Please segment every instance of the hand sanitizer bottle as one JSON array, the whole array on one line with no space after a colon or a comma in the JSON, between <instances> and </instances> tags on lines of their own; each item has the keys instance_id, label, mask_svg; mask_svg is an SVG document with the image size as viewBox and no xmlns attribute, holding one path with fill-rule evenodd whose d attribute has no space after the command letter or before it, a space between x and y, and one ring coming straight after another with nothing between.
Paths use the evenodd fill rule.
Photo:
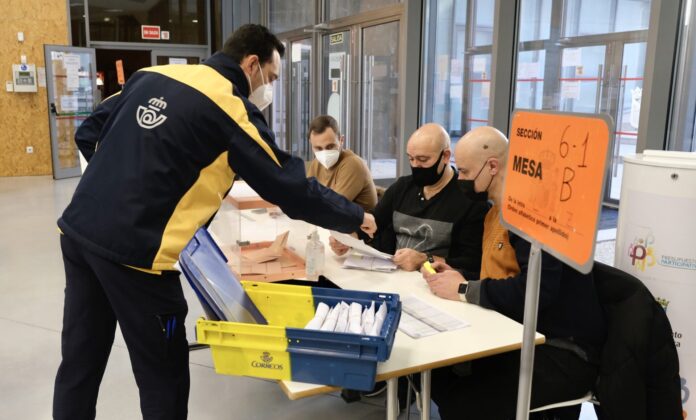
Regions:
<instances>
[{"instance_id":1,"label":"hand sanitizer bottle","mask_svg":"<svg viewBox=\"0 0 696 420\"><path fill-rule=\"evenodd\" d=\"M322 275L324 271L324 267L325 249L324 245L320 240L316 228L308 237L305 256L306 260L306 275L308 280L317 281L320 275Z\"/></svg>"}]
</instances>

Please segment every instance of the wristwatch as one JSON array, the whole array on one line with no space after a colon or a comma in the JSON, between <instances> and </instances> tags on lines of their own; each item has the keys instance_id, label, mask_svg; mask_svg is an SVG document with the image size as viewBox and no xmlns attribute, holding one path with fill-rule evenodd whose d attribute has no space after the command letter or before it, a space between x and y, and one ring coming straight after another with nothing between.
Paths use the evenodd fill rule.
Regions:
<instances>
[{"instance_id":1,"label":"wristwatch","mask_svg":"<svg viewBox=\"0 0 696 420\"><path fill-rule=\"evenodd\" d=\"M468 284L467 282L463 282L459 284L458 291L459 297L462 302L467 302L466 297L466 293L468 289Z\"/></svg>"}]
</instances>

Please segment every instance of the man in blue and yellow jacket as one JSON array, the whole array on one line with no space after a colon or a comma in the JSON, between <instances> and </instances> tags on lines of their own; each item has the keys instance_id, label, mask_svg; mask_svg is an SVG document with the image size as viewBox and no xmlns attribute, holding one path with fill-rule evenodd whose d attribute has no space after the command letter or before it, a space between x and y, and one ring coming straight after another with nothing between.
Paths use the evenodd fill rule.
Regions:
<instances>
[{"instance_id":1,"label":"man in blue and yellow jacket","mask_svg":"<svg viewBox=\"0 0 696 420\"><path fill-rule=\"evenodd\" d=\"M141 410L145 419L186 418L189 386L188 355L184 324L187 308L175 263L182 248L198 228L209 223L238 174L263 198L280 206L289 217L301 219L317 225L349 233L360 228L370 234L376 229L373 217L341 196L305 177L304 162L279 150L261 112L272 100L271 84L278 76L284 45L262 25L244 25L226 41L224 48L200 65L171 65L146 68L134 73L121 93L106 99L76 132L76 144L90 162L67 208L58 222L66 274L65 304L62 338L62 361L56 379L54 397L54 419L94 418L99 385L106 365L118 321L127 345L140 394Z\"/></svg>"}]
</instances>

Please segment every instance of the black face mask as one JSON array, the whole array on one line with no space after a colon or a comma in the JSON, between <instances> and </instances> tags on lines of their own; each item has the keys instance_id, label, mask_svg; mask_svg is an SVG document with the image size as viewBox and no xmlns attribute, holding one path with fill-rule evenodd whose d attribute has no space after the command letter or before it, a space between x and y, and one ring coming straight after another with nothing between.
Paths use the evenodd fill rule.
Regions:
<instances>
[{"instance_id":1,"label":"black face mask","mask_svg":"<svg viewBox=\"0 0 696 420\"><path fill-rule=\"evenodd\" d=\"M412 176L414 182L417 186L422 187L432 185L438 182L441 178L445 171L445 167L439 174L438 171L438 167L441 161L444 151L444 149L440 154L438 159L436 163L430 167L415 167L411 166Z\"/></svg>"},{"instance_id":2,"label":"black face mask","mask_svg":"<svg viewBox=\"0 0 696 420\"><path fill-rule=\"evenodd\" d=\"M482 170L486 167L487 161L486 161L473 180L459 180L458 183L459 186L469 198L475 201L488 201L488 189L492 182L492 178L485 190L481 192L475 192L475 182L478 177L482 172Z\"/></svg>"},{"instance_id":3,"label":"black face mask","mask_svg":"<svg viewBox=\"0 0 696 420\"><path fill-rule=\"evenodd\" d=\"M474 186L474 180L459 180L458 183L459 188L463 191L468 198L474 201L484 202L488 200L488 192L486 191L480 192L476 192Z\"/></svg>"}]
</instances>

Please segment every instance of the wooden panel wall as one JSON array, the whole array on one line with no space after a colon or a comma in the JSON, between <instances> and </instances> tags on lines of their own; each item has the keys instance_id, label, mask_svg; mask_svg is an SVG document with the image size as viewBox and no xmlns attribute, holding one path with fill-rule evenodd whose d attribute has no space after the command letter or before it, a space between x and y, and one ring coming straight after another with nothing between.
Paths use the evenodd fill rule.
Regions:
<instances>
[{"instance_id":1,"label":"wooden panel wall","mask_svg":"<svg viewBox=\"0 0 696 420\"><path fill-rule=\"evenodd\" d=\"M20 64L20 55L27 55L27 63L34 64L38 67L45 67L43 49L44 44L68 45L68 21L66 0L3 0L0 15L0 176L48 175L52 173L50 138L48 122L46 87L39 87L37 93L10 93L5 90L5 83L12 80L12 64ZM20 31L24 32L25 39L23 43L18 42L16 33ZM33 146L34 154L26 154L26 146Z\"/></svg>"}]
</instances>

